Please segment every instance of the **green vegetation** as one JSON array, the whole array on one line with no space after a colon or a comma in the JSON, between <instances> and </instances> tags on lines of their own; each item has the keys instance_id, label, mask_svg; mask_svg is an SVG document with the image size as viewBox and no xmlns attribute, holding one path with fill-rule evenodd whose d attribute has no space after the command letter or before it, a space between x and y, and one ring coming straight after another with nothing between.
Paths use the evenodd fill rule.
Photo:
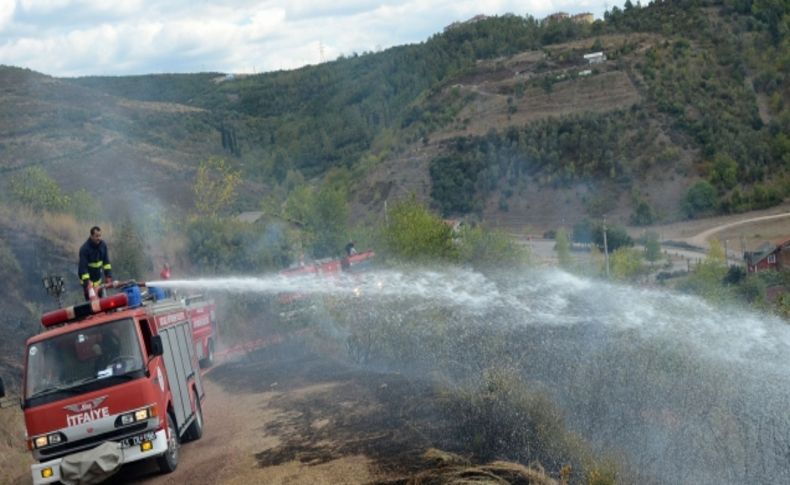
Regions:
<instances>
[{"instance_id":1,"label":"green vegetation","mask_svg":"<svg viewBox=\"0 0 790 485\"><path fill-rule=\"evenodd\" d=\"M226 160L219 158L210 158L199 165L194 187L195 201L195 209L199 215L207 217L216 217L230 207L236 196L236 189L241 180L240 173L232 169Z\"/></svg>"},{"instance_id":2,"label":"green vegetation","mask_svg":"<svg viewBox=\"0 0 790 485\"><path fill-rule=\"evenodd\" d=\"M382 241L384 245L384 254L396 259L419 263L459 261L459 249L453 242L452 228L436 215L430 213L427 208L412 198L395 205L387 216L387 220L382 230Z\"/></svg>"},{"instance_id":3,"label":"green vegetation","mask_svg":"<svg viewBox=\"0 0 790 485\"><path fill-rule=\"evenodd\" d=\"M131 220L127 218L122 222L114 235L114 243L111 248L111 258L113 269L113 276L119 280L136 279L134 280L142 281L146 273L152 270L153 266L147 254L145 244L142 235Z\"/></svg>"},{"instance_id":4,"label":"green vegetation","mask_svg":"<svg viewBox=\"0 0 790 485\"><path fill-rule=\"evenodd\" d=\"M69 199L67 195L63 194L60 187L55 180L50 177L45 170L39 167L31 167L16 175L12 176L8 184L14 201L38 211L45 210L61 210L69 205Z\"/></svg>"}]
</instances>

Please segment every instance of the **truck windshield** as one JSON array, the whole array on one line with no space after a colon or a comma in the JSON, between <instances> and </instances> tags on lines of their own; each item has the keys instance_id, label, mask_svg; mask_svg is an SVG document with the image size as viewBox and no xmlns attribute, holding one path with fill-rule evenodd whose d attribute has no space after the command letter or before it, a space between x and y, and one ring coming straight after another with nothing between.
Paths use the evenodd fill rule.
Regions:
<instances>
[{"instance_id":1,"label":"truck windshield","mask_svg":"<svg viewBox=\"0 0 790 485\"><path fill-rule=\"evenodd\" d=\"M25 394L26 399L34 398L60 392L76 391L78 387L91 382L95 382L115 376L127 376L143 369L143 360L133 319L128 318L75 331L31 344L28 348Z\"/></svg>"}]
</instances>

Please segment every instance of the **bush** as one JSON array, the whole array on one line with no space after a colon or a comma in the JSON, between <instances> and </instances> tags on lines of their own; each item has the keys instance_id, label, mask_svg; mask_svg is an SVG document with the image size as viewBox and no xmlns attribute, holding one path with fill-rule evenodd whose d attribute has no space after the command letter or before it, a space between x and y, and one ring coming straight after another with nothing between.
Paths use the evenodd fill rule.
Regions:
<instances>
[{"instance_id":1,"label":"bush","mask_svg":"<svg viewBox=\"0 0 790 485\"><path fill-rule=\"evenodd\" d=\"M466 389L449 391L443 403L455 427L456 436L469 447L479 460L502 459L513 460L523 463L539 463L554 475L564 475L573 483L580 483L586 475L605 477L614 476L616 471L600 468L591 458L593 454L581 439L567 430L562 414L552 403L548 397L532 390L513 372L497 369L486 373L480 385ZM613 483L604 481L597 483Z\"/></svg>"},{"instance_id":2,"label":"bush","mask_svg":"<svg viewBox=\"0 0 790 485\"><path fill-rule=\"evenodd\" d=\"M633 241L624 228L617 226L611 226L606 228L606 248L610 254L611 253L622 247L630 247L634 245ZM603 225L597 225L593 230L592 239L593 241L599 249L604 250L604 244Z\"/></svg>"},{"instance_id":3,"label":"bush","mask_svg":"<svg viewBox=\"0 0 790 485\"><path fill-rule=\"evenodd\" d=\"M32 167L25 170L21 173L12 177L10 181L10 192L14 200L35 210L40 211L44 210L57 211L61 211L65 209L69 206L69 197L63 194L59 185L41 167Z\"/></svg>"},{"instance_id":4,"label":"bush","mask_svg":"<svg viewBox=\"0 0 790 485\"><path fill-rule=\"evenodd\" d=\"M452 228L440 218L432 213L422 204L413 198L400 202L394 205L387 215L388 222L382 226L382 241L386 255L396 259L414 262L455 261L459 259L459 248L454 242L454 237Z\"/></svg>"},{"instance_id":5,"label":"bush","mask_svg":"<svg viewBox=\"0 0 790 485\"><path fill-rule=\"evenodd\" d=\"M517 243L505 233L499 230L489 230L479 226L475 227L463 226L456 240L459 246L459 253L460 261L470 264L477 269L498 268L517 268L529 262L529 253L527 249Z\"/></svg>"},{"instance_id":6,"label":"bush","mask_svg":"<svg viewBox=\"0 0 790 485\"><path fill-rule=\"evenodd\" d=\"M130 219L126 219L121 224L113 238L112 245L108 244L109 251L113 269L113 276L117 279L134 279L139 280L144 278L146 272L151 271L153 267L151 261L146 256L146 250L141 235Z\"/></svg>"},{"instance_id":7,"label":"bush","mask_svg":"<svg viewBox=\"0 0 790 485\"><path fill-rule=\"evenodd\" d=\"M716 207L717 199L715 188L708 181L699 181L689 189L682 203L682 210L688 218L691 218L711 212Z\"/></svg>"},{"instance_id":8,"label":"bush","mask_svg":"<svg viewBox=\"0 0 790 485\"><path fill-rule=\"evenodd\" d=\"M186 245L187 256L201 273L214 273L229 272L239 274L277 270L287 266L291 263L290 249L294 244L293 237L283 223L275 222L264 225L243 223L232 219L200 218L191 221L188 225L186 231L187 240Z\"/></svg>"},{"instance_id":9,"label":"bush","mask_svg":"<svg viewBox=\"0 0 790 485\"><path fill-rule=\"evenodd\" d=\"M630 217L631 224L638 226L644 226L652 224L655 222L656 218L654 211L647 201L643 200L640 200Z\"/></svg>"}]
</instances>

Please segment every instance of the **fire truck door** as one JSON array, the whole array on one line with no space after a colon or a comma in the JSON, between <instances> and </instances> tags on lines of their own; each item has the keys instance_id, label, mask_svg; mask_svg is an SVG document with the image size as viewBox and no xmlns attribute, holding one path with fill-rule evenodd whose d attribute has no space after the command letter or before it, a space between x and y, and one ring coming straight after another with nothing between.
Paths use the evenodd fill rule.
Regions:
<instances>
[{"instance_id":1,"label":"fire truck door","mask_svg":"<svg viewBox=\"0 0 790 485\"><path fill-rule=\"evenodd\" d=\"M190 379L194 379L199 397L203 394L202 386L199 373L193 364L194 360L194 349L191 344L192 340L191 330L188 321L183 322L160 330L159 334L162 338L164 353L164 363L171 389L176 426L181 434L185 429L185 425L192 416L190 393L189 385Z\"/></svg>"}]
</instances>

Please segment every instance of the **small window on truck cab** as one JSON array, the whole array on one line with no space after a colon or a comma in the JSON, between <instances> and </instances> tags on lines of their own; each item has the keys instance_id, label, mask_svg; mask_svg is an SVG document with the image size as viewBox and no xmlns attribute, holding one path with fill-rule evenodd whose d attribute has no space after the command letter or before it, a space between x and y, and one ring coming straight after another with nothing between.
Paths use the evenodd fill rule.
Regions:
<instances>
[{"instance_id":1,"label":"small window on truck cab","mask_svg":"<svg viewBox=\"0 0 790 485\"><path fill-rule=\"evenodd\" d=\"M146 353L146 355L150 357L152 354L152 350L151 343L152 333L148 319L140 319L138 322L143 340Z\"/></svg>"}]
</instances>

